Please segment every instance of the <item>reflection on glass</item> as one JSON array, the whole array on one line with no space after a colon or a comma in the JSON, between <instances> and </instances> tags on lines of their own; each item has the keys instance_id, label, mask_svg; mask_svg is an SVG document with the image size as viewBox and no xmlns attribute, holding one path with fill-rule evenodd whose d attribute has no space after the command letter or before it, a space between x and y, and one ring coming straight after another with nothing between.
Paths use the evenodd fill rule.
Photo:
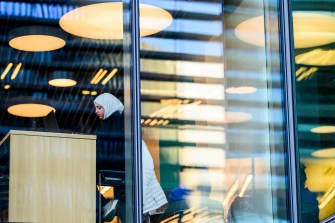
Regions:
<instances>
[{"instance_id":1,"label":"reflection on glass","mask_svg":"<svg viewBox=\"0 0 335 223\"><path fill-rule=\"evenodd\" d=\"M66 31L74 35L87 38L98 39L123 39L123 2L107 2L95 4L91 4L77 8L64 14L60 20L60 26ZM172 18L169 12L161 8L145 4L140 4L140 36L144 36L151 35L165 29L170 25Z\"/></svg>"},{"instance_id":2,"label":"reflection on glass","mask_svg":"<svg viewBox=\"0 0 335 223\"><path fill-rule=\"evenodd\" d=\"M295 32L297 31L299 35L294 35L295 51L294 51L296 75L296 89L298 128L298 152L300 159L300 163L304 168L299 170L300 176L300 180L301 212L302 222L318 222L318 220L322 220L335 215L334 182L334 158L333 153L334 143L334 110L333 106L334 102L334 93L332 89L334 82L333 70L334 62L334 26L335 18L333 14L334 2L323 2L323 7L315 5L320 2L312 0L305 4L301 2L293 0L293 13L298 16L293 16L293 27Z\"/></svg>"},{"instance_id":3,"label":"reflection on glass","mask_svg":"<svg viewBox=\"0 0 335 223\"><path fill-rule=\"evenodd\" d=\"M288 217L285 210L287 186L285 171L282 134L283 130L281 84L281 75L278 69L280 61L274 60L270 66L265 48L245 43L234 34L234 29L242 22L258 14L266 14L263 3L255 2L249 4L244 1L195 2L189 1L155 1L145 0L145 4L149 2L174 11L177 17L167 29L155 36L141 38L141 89L142 101L141 105L143 138L148 144L149 151L153 155L156 173L167 196L169 203L151 216L159 222L184 222L188 221L205 222L235 222L236 218L249 220L246 222L286 222ZM264 29L262 25L260 35L268 37L273 45L278 45L278 32ZM279 20L266 18L267 22L277 25ZM269 13L276 13L277 8L271 8ZM271 53L278 54L277 49L270 49ZM279 158L272 160L273 153ZM159 124L168 121L167 125Z\"/></svg>"},{"instance_id":4,"label":"reflection on glass","mask_svg":"<svg viewBox=\"0 0 335 223\"><path fill-rule=\"evenodd\" d=\"M324 45L334 42L335 38L334 31L335 18L328 12L318 12L316 8L314 12L310 12L293 11L294 44L295 48L299 49L312 47ZM256 16L243 21L236 26L235 30L235 34L238 38L247 43L261 47L265 47L264 26L264 16Z\"/></svg>"}]
</instances>

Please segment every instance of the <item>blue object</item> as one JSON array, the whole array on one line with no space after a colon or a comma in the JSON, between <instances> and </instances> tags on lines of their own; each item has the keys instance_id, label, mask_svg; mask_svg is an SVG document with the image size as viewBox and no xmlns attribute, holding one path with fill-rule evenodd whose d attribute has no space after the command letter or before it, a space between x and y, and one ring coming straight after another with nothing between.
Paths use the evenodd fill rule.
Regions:
<instances>
[{"instance_id":1,"label":"blue object","mask_svg":"<svg viewBox=\"0 0 335 223\"><path fill-rule=\"evenodd\" d=\"M178 187L173 188L170 193L169 196L169 203L176 202L176 201L183 200L187 199L190 194L190 192L193 190L189 189L188 189L182 186L176 186Z\"/></svg>"}]
</instances>

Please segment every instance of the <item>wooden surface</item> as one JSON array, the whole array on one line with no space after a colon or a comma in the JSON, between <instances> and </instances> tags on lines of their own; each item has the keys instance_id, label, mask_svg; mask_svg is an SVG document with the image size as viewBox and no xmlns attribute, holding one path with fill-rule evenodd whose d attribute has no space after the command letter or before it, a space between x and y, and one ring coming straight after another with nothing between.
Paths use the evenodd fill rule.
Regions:
<instances>
[{"instance_id":1,"label":"wooden surface","mask_svg":"<svg viewBox=\"0 0 335 223\"><path fill-rule=\"evenodd\" d=\"M80 135L57 133L34 132L18 131L11 131L7 140L10 140L10 171L9 194L9 222L39 222L58 223L62 222L66 223L71 222L92 223L96 221L95 217L96 213L96 147L95 136L89 135Z\"/></svg>"}]
</instances>

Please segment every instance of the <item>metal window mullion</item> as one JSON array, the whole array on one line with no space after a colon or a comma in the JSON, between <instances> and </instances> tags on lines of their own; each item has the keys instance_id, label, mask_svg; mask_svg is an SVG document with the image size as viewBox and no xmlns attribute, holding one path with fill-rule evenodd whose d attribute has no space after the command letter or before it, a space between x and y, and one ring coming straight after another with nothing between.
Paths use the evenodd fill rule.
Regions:
<instances>
[{"instance_id":1,"label":"metal window mullion","mask_svg":"<svg viewBox=\"0 0 335 223\"><path fill-rule=\"evenodd\" d=\"M295 86L294 78L295 76L293 70L294 66L293 61L293 55L294 51L293 42L293 30L291 18L292 18L291 9L291 0L280 0L280 13L281 17L279 25L281 32L281 52L283 53L282 60L282 69L284 77L284 94L285 98L286 138L287 153L288 163L288 171L289 191L288 195L289 203L290 222L294 223L298 223L299 217L299 207L297 185L298 185L297 178L297 171L298 159L296 141L297 134L296 133L296 126L295 98L294 94Z\"/></svg>"},{"instance_id":2,"label":"metal window mullion","mask_svg":"<svg viewBox=\"0 0 335 223\"><path fill-rule=\"evenodd\" d=\"M133 181L134 189L133 194L134 204L134 219L133 217L135 223L142 223L142 214L143 210L142 203L143 198L142 191L142 164L141 131L141 109L140 86L140 53L139 43L140 39L139 24L139 0L130 0L130 7L131 41L131 65L130 69L131 73L131 90L132 122L133 156Z\"/></svg>"}]
</instances>

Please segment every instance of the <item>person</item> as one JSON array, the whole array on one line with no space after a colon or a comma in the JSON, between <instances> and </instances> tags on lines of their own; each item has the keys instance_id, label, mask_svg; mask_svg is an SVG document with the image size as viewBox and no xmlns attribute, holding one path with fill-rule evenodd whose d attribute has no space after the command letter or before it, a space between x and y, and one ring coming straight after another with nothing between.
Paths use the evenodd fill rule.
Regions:
<instances>
[{"instance_id":1,"label":"person","mask_svg":"<svg viewBox=\"0 0 335 223\"><path fill-rule=\"evenodd\" d=\"M142 157L143 179L143 214L144 212L143 218L144 222L149 223L150 223L150 212L161 207L162 206L167 203L167 200L163 190L160 185L157 179L155 174L153 160L149 151L144 141L142 139Z\"/></svg>"},{"instance_id":2,"label":"person","mask_svg":"<svg viewBox=\"0 0 335 223\"><path fill-rule=\"evenodd\" d=\"M110 170L125 171L124 139L124 107L121 101L113 95L109 93L103 93L97 97L94 101L95 112L97 116L101 121L98 126L95 132L97 136L97 160L100 162L97 162L97 170Z\"/></svg>"},{"instance_id":3,"label":"person","mask_svg":"<svg viewBox=\"0 0 335 223\"><path fill-rule=\"evenodd\" d=\"M109 172L113 173L124 172L125 170L124 136L124 107L121 101L113 95L109 93L103 93L94 100L94 106L97 117L101 120L95 132L97 136L97 164L96 168L98 173L104 173ZM102 221L108 222L113 220L116 215L120 218L121 222L125 222L125 188L123 184L113 185L114 193L114 199L105 199L102 195L101 199L102 207L101 214ZM97 197L97 201L99 201L99 197ZM99 214L98 212L97 217L98 219ZM98 192L97 196L100 196Z\"/></svg>"},{"instance_id":4,"label":"person","mask_svg":"<svg viewBox=\"0 0 335 223\"><path fill-rule=\"evenodd\" d=\"M103 93L94 100L95 114L102 120L96 132L97 136L97 149L105 143L103 139L106 139L106 136L113 134L114 144L110 144L110 150L108 154L103 154L99 157L102 164L97 165L97 167L123 171L125 166L124 145L124 122L123 115L124 107L121 101L113 95L109 93ZM154 166L152 158L144 141L142 139L142 156L143 178L143 219L145 223L150 223L150 211L154 210L167 203L165 195L160 185L157 180L154 170ZM112 200L106 203L103 208L103 221L111 221L114 217L114 215L119 215L121 222L125 222L125 192L124 187L114 187L115 199ZM119 141L123 140L123 144Z\"/></svg>"}]
</instances>

